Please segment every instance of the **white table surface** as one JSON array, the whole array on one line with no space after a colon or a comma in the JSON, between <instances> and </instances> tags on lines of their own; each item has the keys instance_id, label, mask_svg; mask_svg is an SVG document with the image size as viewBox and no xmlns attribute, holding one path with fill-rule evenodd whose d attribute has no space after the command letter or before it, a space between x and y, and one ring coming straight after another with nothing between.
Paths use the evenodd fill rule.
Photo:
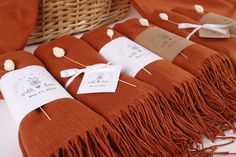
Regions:
<instances>
[{"instance_id":1,"label":"white table surface","mask_svg":"<svg viewBox=\"0 0 236 157\"><path fill-rule=\"evenodd\" d=\"M22 157L20 149L18 143L18 133L16 125L9 112L3 100L0 100L0 148L0 157ZM227 151L230 152L236 152L236 141L235 143L219 148L218 151L223 152ZM135 17L140 17L140 16L136 11L134 8L132 8L127 19ZM37 46L38 45L33 45L31 46L27 46L25 49L26 51L33 52ZM232 131L228 131L225 133L229 136L235 136L236 138L236 134L232 133ZM204 139L205 143L205 146L209 146L213 144L208 141L209 140ZM224 143L228 141L223 141L219 140L217 143ZM229 155L226 157L236 157L236 155ZM223 155L215 155L215 157L223 157ZM77 33L76 37L80 37L82 35Z\"/></svg>"}]
</instances>

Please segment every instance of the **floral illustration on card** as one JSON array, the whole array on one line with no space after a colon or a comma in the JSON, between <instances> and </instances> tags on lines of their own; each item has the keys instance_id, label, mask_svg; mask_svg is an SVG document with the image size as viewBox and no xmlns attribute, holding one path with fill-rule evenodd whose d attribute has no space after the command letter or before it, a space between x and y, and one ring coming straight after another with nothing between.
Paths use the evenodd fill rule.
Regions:
<instances>
[{"instance_id":1,"label":"floral illustration on card","mask_svg":"<svg viewBox=\"0 0 236 157\"><path fill-rule=\"evenodd\" d=\"M36 88L40 88L41 86L41 80L40 82L39 77L28 77L28 81L30 84L32 86Z\"/></svg>"}]
</instances>

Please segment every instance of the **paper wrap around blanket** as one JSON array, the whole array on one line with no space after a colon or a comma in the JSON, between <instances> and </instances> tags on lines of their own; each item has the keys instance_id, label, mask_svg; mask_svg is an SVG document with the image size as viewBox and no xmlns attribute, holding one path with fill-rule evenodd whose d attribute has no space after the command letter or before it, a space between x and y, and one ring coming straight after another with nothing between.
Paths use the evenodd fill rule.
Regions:
<instances>
[{"instance_id":1,"label":"paper wrap around blanket","mask_svg":"<svg viewBox=\"0 0 236 157\"><path fill-rule=\"evenodd\" d=\"M158 60L164 59L154 54L148 50L136 43L124 37L120 37L115 39L104 45L99 52L100 55L104 57L107 61L113 63L111 64L115 64L122 65L122 71L130 76L135 77L138 72L146 66L151 63Z\"/></svg>"},{"instance_id":2,"label":"paper wrap around blanket","mask_svg":"<svg viewBox=\"0 0 236 157\"><path fill-rule=\"evenodd\" d=\"M192 44L183 49L180 54L175 57L172 63L185 70L189 72L197 78L201 80L203 84L202 85L206 90L211 92L205 92L208 94L203 94L202 96L207 104L217 113L220 114L227 119L232 123L235 121L235 109L236 80L232 64L227 56L219 53L213 50L192 42ZM150 29L150 27L145 27L140 24L138 19L131 19L122 23L116 24L114 28L121 33L127 36L132 40L136 40L140 45L142 45L151 51L162 54L164 52L157 51L159 43L159 41L151 41L152 38L156 38L156 33L149 34L149 42L141 40L137 41L136 38L145 31ZM162 29L171 30L172 34L176 32L183 37L189 33L178 29L178 25L170 22L161 20L159 14L163 12L159 10L156 14L150 17L150 21L162 28ZM160 29L155 26L151 25L152 28ZM170 33L166 33L166 35L168 38ZM223 113L221 107L225 108ZM173 17L169 15L169 18Z\"/></svg>"},{"instance_id":3,"label":"paper wrap around blanket","mask_svg":"<svg viewBox=\"0 0 236 157\"><path fill-rule=\"evenodd\" d=\"M222 127L235 128L232 124L218 113L224 105L223 101L205 84L201 82L191 74L183 70L172 64L168 61L164 60L158 60L151 63L144 67L153 75L150 75L143 69L139 71L135 78L142 81L150 84L161 90L167 99L171 104L172 113L178 114L182 116L174 117L178 119L173 121L178 122L180 119L185 120L180 123L175 124L182 130L191 138L197 143L200 134L198 133L200 132L210 138L214 139L217 134L219 135L223 133ZM109 28L107 27L101 27L83 35L82 38L84 40L94 47L98 52L105 45L111 41L110 37L106 33ZM125 27L125 31L130 33L130 36L135 36L145 28L150 28L141 26L137 20L135 23L140 25L130 25L130 27ZM114 33L113 40L124 36L119 33L113 29ZM192 131L197 131L196 128L201 128L196 135ZM186 122L192 126L185 128ZM214 109L212 109L215 105L220 106ZM215 117L214 120L209 117ZM112 51L110 51L110 55L112 55ZM119 24L122 28L122 24ZM111 62L113 60L108 60ZM221 127L218 127L219 124ZM210 102L208 105L208 101Z\"/></svg>"},{"instance_id":4,"label":"paper wrap around blanket","mask_svg":"<svg viewBox=\"0 0 236 157\"><path fill-rule=\"evenodd\" d=\"M116 147L118 145L122 147L123 143L120 134L108 124L106 120L83 104L76 100L71 98L61 98L45 104L41 108L50 116L51 120L48 119L43 112L39 109L34 110L27 114L21 122L19 128L19 142L24 157L72 157L76 156L80 157L89 156L106 156L110 157L119 156ZM36 57L27 52L19 51L17 52L13 52L2 54L0 57L0 62L3 64L6 59L11 59L15 64L15 70L20 72L20 77L25 73L22 72L26 69L32 69L34 66L31 77L37 75L38 79L30 78L28 83L27 78L16 78L18 82L17 84L13 84L13 88L16 85L18 93L28 87L27 83L33 88L42 88L43 84L49 86L49 83L54 87L55 80L45 71L44 66ZM4 77L8 75L3 66L0 66L0 76ZM56 89L54 93L47 92L48 98L51 96L56 97L60 96L60 93L56 93ZM21 105L21 107L27 106L31 102L27 102ZM36 99L45 99L43 94ZM22 82L26 83L26 86L22 87ZM15 83L14 79L11 83ZM22 94L30 94L27 92ZM40 76L41 73L44 76Z\"/></svg>"},{"instance_id":5,"label":"paper wrap around blanket","mask_svg":"<svg viewBox=\"0 0 236 157\"><path fill-rule=\"evenodd\" d=\"M46 104L59 99L68 98L72 98L68 92L58 83L44 67L31 65L33 66L27 66L27 67L9 72L2 76L0 81L1 87L1 91L7 106L18 126L20 125L20 123L25 116L32 111Z\"/></svg>"},{"instance_id":6,"label":"paper wrap around blanket","mask_svg":"<svg viewBox=\"0 0 236 157\"><path fill-rule=\"evenodd\" d=\"M172 123L172 117L179 117L171 111L169 104L160 91L150 85L121 73L119 82L115 93L83 94L76 94L77 90L80 85L83 75L78 76L71 84L68 88L69 93L76 99L84 103L94 111L105 118L114 128L120 132L127 145L119 145L120 152L125 156L133 156L131 157L154 155L161 156L182 155L188 153L185 145L192 142L183 132ZM92 47L82 40L69 36L65 36L40 46L35 53L46 65L49 70L57 79L63 85L67 82L68 78L60 78L60 71L65 69L76 68L80 69L88 66L100 63L106 64L108 62L101 56ZM65 52L65 57L57 58L53 55L52 50L55 47L61 47ZM183 120L178 118L180 123L189 124ZM179 141L178 144L173 141ZM130 84L136 85L132 87Z\"/></svg>"},{"instance_id":7,"label":"paper wrap around blanket","mask_svg":"<svg viewBox=\"0 0 236 157\"><path fill-rule=\"evenodd\" d=\"M236 69L236 58L235 49L236 37L234 36L229 37L231 38L221 39L214 39L200 38L199 39L198 34L193 35L190 39L191 40L206 47L210 48L224 54L228 56ZM172 11L167 13L168 14L170 19L176 21L174 22L183 23L190 23L201 24L200 20L206 21L203 17L210 17L208 16L216 13L207 12L207 11L203 14L198 13L193 9L188 9L181 7L177 7L172 9ZM170 26L170 24L166 23L162 25L165 26L165 29L175 33L183 37L187 37L190 32L191 34L192 29L178 30L174 30L175 28L174 26ZM231 23L232 19L228 19L224 17L216 18L218 19L216 20L220 22L225 21L221 24L226 24ZM154 14L153 12L152 18L150 15L150 19L152 22L157 20L158 19L157 14L161 12L157 10ZM215 17L211 18L211 22L215 22ZM233 28L235 27L233 24Z\"/></svg>"},{"instance_id":8,"label":"paper wrap around blanket","mask_svg":"<svg viewBox=\"0 0 236 157\"><path fill-rule=\"evenodd\" d=\"M139 34L134 40L135 42L140 43L141 43L141 45L148 48L148 50L149 50L166 59L169 61L173 61L177 55L183 51L184 49L193 44L194 43L174 34L157 27L150 27Z\"/></svg>"}]
</instances>

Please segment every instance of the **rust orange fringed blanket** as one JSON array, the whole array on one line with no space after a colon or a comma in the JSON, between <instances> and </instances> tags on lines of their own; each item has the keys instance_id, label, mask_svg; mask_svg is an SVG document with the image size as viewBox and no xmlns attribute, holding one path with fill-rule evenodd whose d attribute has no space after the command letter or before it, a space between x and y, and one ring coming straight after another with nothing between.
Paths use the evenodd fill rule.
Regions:
<instances>
[{"instance_id":1,"label":"rust orange fringed blanket","mask_svg":"<svg viewBox=\"0 0 236 157\"><path fill-rule=\"evenodd\" d=\"M228 114L231 110L236 111L235 105L236 91L236 81L234 72L233 67L229 59L223 54L218 53L215 51L200 45L193 43L188 45L176 56L169 61L191 73L202 81L209 85L214 90L225 99L225 103L229 106L228 111L225 112L224 115L234 121ZM165 41L165 39L158 40L154 40L154 38L159 38L160 33L154 30L163 30L156 27L147 27L141 25L138 19L132 19L120 24L116 24L115 29L122 33L126 35L131 39L137 42L152 51L159 54L168 59L168 53L172 52L162 52L163 50L157 44ZM154 16L150 17L153 22L164 29L168 29L175 33L176 32L180 32L176 34L183 36L186 32L182 30L175 30L173 27L174 24L170 22L161 20L160 19L159 14L161 13L160 11L158 15L159 19L155 23L154 18L158 16ZM167 35L175 40L176 37L166 33L167 32L162 32L163 35ZM182 44L180 38L176 43ZM149 30L153 33L147 34ZM183 57L183 55L187 56L188 58ZM233 112L231 115L235 115ZM166 49L165 50L170 51Z\"/></svg>"},{"instance_id":2,"label":"rust orange fringed blanket","mask_svg":"<svg viewBox=\"0 0 236 157\"><path fill-rule=\"evenodd\" d=\"M162 156L166 157L175 156L182 156L186 153L188 153L187 148L190 144L193 144L194 140L202 142L197 133L201 131L196 125L196 128L188 123L181 117L170 109L170 106L162 94L158 90L151 86L140 81L122 74L115 93L80 94L77 94L77 91L80 86L83 74L76 77L73 82L69 85L67 89L75 99L79 100L100 115L109 121L112 126L120 132L122 136L129 145L125 146L119 146L124 156ZM53 76L63 85L65 85L69 78L61 78L60 73L63 70L75 68L84 69L85 67L100 63L107 63L92 47L82 40L69 36L65 36L40 46L35 52L35 55L41 59ZM59 48L64 51L65 55L60 58L56 58L53 53L55 47ZM196 135L196 138L192 139L186 135L185 131L191 135ZM183 127L180 129L175 126L175 125Z\"/></svg>"},{"instance_id":3,"label":"rust orange fringed blanket","mask_svg":"<svg viewBox=\"0 0 236 157\"><path fill-rule=\"evenodd\" d=\"M234 68L230 60L223 52L227 52L223 46L222 42L218 40L223 40L221 39L216 39L214 40L219 42L215 49L223 53L218 53L212 49L208 49L199 45L195 44L192 46L187 47L184 51L182 51L184 54L189 52L194 54L189 56L194 58L196 54L197 55L198 61L213 61L211 62L212 66L202 69L202 74L203 74L204 70L210 70L213 72L206 74L210 76L209 78L203 78L203 75L202 76L201 80L205 80L210 85L219 91L225 98L226 103L231 104L232 107L235 112L236 88L236 79L235 75ZM184 30L179 30L177 24L170 22L171 21L179 18L174 18L169 15L169 21L168 21L161 20L159 14L163 12L159 10L156 10L150 17L149 19L151 22L159 27L171 32L179 35L185 38L190 34ZM196 76L200 76L200 75L199 71L195 71L190 69L186 69L187 68L188 68L185 63L181 63L185 65L180 67L184 68ZM202 39L195 35L194 35L190 38L194 41L200 41L204 39ZM215 72L211 70L214 65L215 68L212 69L217 69ZM201 63L199 64L198 62L198 67L200 68ZM202 51L199 51L200 46ZM187 64L190 66L192 63ZM222 44L222 47L218 46ZM202 41L201 43L205 42L206 41ZM209 43L211 42L207 42L205 44ZM199 48L194 48L194 47L198 47ZM177 17L179 16L174 16ZM213 47L215 46L210 46ZM205 59L203 58L206 57Z\"/></svg>"},{"instance_id":4,"label":"rust orange fringed blanket","mask_svg":"<svg viewBox=\"0 0 236 157\"><path fill-rule=\"evenodd\" d=\"M82 157L86 156L90 157L101 156L105 156L114 157L120 154L116 148L119 144L121 147L126 145L119 134L110 125L105 119L78 101L71 98L64 98L60 99L57 99L42 106L43 110L49 115L51 120L49 120L41 110L37 109L27 114L21 122L19 128L19 140L22 151L24 157L76 157L74 156ZM0 73L1 79L7 73L4 69L3 65L6 59L11 59L15 64L15 70L19 70L34 65L43 67L45 65L34 56L26 52L19 51L17 52L11 52L3 54L0 57L1 66L0 67ZM27 74L25 80L29 77ZM27 104L21 104L24 105L28 105L28 101ZM50 79L48 79L49 83Z\"/></svg>"},{"instance_id":5,"label":"rust orange fringed blanket","mask_svg":"<svg viewBox=\"0 0 236 157\"><path fill-rule=\"evenodd\" d=\"M236 7L236 1L234 0L222 0L230 3L231 3L234 7Z\"/></svg>"},{"instance_id":6,"label":"rust orange fringed blanket","mask_svg":"<svg viewBox=\"0 0 236 157\"><path fill-rule=\"evenodd\" d=\"M142 15L150 20L155 24L161 27L163 24L157 24L158 22L155 20L159 19L159 13L162 12L168 13L169 19L175 22L183 23L186 22L195 23L196 21L189 19L188 16L194 19L198 22L204 15L210 12L216 13L236 20L236 0L223 0L197 1L188 0L184 1L180 0L175 1L149 0L145 1L137 0L132 0L135 7ZM205 46L216 50L224 53L228 55L235 66L236 62L236 56L234 52L235 47L234 44L236 41L235 34L233 38L223 39L207 39L199 38L194 35L191 38L193 41L201 44ZM174 29L176 29L175 24L171 27L165 21L164 29L168 30L183 37L187 37L189 34L184 31L178 31ZM195 7L195 4L203 6L207 12L203 13L197 13L194 11ZM192 29L188 29L187 32L192 32ZM176 12L184 16L175 14ZM225 14L223 12L229 12ZM234 30L235 32L235 25Z\"/></svg>"},{"instance_id":7,"label":"rust orange fringed blanket","mask_svg":"<svg viewBox=\"0 0 236 157\"><path fill-rule=\"evenodd\" d=\"M25 46L28 40L28 37L33 28L36 21L38 10L38 0L1 0L0 7L0 35L1 33L0 42L0 53L17 50L22 50Z\"/></svg>"},{"instance_id":8,"label":"rust orange fringed blanket","mask_svg":"<svg viewBox=\"0 0 236 157\"><path fill-rule=\"evenodd\" d=\"M168 11L174 8L175 7L184 7L189 9L194 7L195 4L204 6L207 10L218 13L225 16L236 19L236 4L235 0L144 0L131 0L131 1L134 6L141 14L141 15L145 17L151 14L152 14L155 9L159 9L163 10Z\"/></svg>"},{"instance_id":9,"label":"rust orange fringed blanket","mask_svg":"<svg viewBox=\"0 0 236 157\"><path fill-rule=\"evenodd\" d=\"M225 106L221 99L211 90L204 84L200 82L193 76L189 73L175 66L169 62L165 60L158 60L149 64L139 71L135 77L140 80L153 85L162 91L168 100L172 105L173 110L181 115L188 120L190 124L195 125L197 129L197 127L202 128L200 132L210 138L214 139L214 136L218 134L220 130L224 128L223 123L227 125L228 121L219 115L222 111L221 108ZM112 39L107 35L108 27L101 27L83 35L82 39L86 41L91 45L98 51L99 51L107 44L117 39L121 39L122 35L115 31ZM128 52L122 50L126 48L113 47L113 49L119 49L123 55ZM134 46L131 51L137 49L137 46ZM135 55L135 50L133 53L129 53L129 55ZM206 104L205 100L208 100L209 104L210 105ZM227 127L231 128L230 123ZM109 52L112 54L112 48ZM114 54L116 57L120 57L118 55ZM148 70L151 74L151 75L147 73ZM208 129L210 132L206 132ZM209 133L213 134L209 136ZM115 62L113 61L109 60L111 62ZM204 121L203 123L202 118ZM207 124L207 126L204 125Z\"/></svg>"},{"instance_id":10,"label":"rust orange fringed blanket","mask_svg":"<svg viewBox=\"0 0 236 157\"><path fill-rule=\"evenodd\" d=\"M223 53L229 56L236 70L236 52L235 54L236 49L235 45L236 41L236 25L234 25L231 28L232 37L228 38L209 38L200 38L198 32L197 32L189 39L191 40L198 43L215 50L221 53ZM175 7L177 8L173 8L171 12L167 12L168 15L171 20L176 22L177 23L184 23L199 24L203 24L202 22L207 20L209 18L209 23L211 23L215 21L217 25L217 21L219 20L214 20L213 21L214 17L209 17L214 15L214 12L213 14L209 12L201 13L196 12L194 9L187 9L180 7ZM181 35L183 36L185 35L186 37L194 30L190 28L191 29L184 29L173 31L178 34L182 32L188 32L186 33ZM157 14L161 11L156 11L155 14ZM224 24L220 22L219 22L218 24ZM227 19L226 22L230 22ZM153 13L154 17L156 16ZM221 21L223 20L218 19Z\"/></svg>"}]
</instances>

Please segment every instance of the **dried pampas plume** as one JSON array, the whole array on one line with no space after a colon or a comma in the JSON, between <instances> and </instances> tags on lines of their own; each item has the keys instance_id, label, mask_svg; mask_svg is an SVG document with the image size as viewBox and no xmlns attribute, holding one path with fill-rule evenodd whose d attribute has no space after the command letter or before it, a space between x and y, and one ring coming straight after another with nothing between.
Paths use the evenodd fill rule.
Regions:
<instances>
[{"instance_id":1,"label":"dried pampas plume","mask_svg":"<svg viewBox=\"0 0 236 157\"><path fill-rule=\"evenodd\" d=\"M7 71L13 71L15 69L15 65L13 61L11 59L7 59L6 61L5 59L4 65L4 69Z\"/></svg>"},{"instance_id":2,"label":"dried pampas plume","mask_svg":"<svg viewBox=\"0 0 236 157\"><path fill-rule=\"evenodd\" d=\"M144 18L140 18L139 21L139 22L142 26L146 26L149 27L150 25L149 26L149 21L148 20Z\"/></svg>"},{"instance_id":3,"label":"dried pampas plume","mask_svg":"<svg viewBox=\"0 0 236 157\"><path fill-rule=\"evenodd\" d=\"M168 21L169 19L168 15L165 13L160 13L159 15L161 19L161 20Z\"/></svg>"},{"instance_id":4,"label":"dried pampas plume","mask_svg":"<svg viewBox=\"0 0 236 157\"><path fill-rule=\"evenodd\" d=\"M58 47L54 47L53 49L53 53L55 57L60 58L64 56L65 56L65 52L64 49Z\"/></svg>"},{"instance_id":5,"label":"dried pampas plume","mask_svg":"<svg viewBox=\"0 0 236 157\"><path fill-rule=\"evenodd\" d=\"M200 13L204 13L204 7L201 5L194 5L194 8L196 12Z\"/></svg>"},{"instance_id":6,"label":"dried pampas plume","mask_svg":"<svg viewBox=\"0 0 236 157\"><path fill-rule=\"evenodd\" d=\"M112 29L108 29L107 32L107 36L108 36L112 39L114 35L114 31Z\"/></svg>"}]
</instances>

